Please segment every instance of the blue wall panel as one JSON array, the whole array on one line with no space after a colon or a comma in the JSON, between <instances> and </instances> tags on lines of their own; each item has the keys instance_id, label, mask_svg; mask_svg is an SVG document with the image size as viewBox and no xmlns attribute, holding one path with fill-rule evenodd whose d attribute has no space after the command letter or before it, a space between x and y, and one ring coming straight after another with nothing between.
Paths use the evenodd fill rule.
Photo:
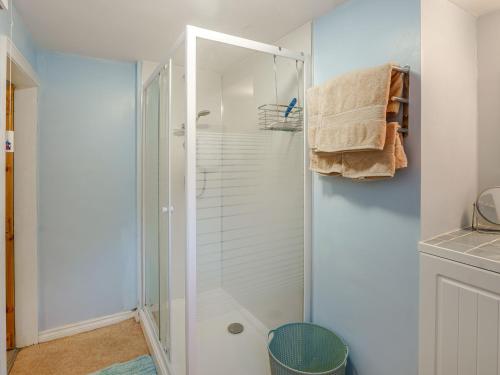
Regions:
<instances>
[{"instance_id":1,"label":"blue wall panel","mask_svg":"<svg viewBox=\"0 0 500 375\"><path fill-rule=\"evenodd\" d=\"M136 131L136 64L93 59L56 53L39 53L38 66L41 83L39 106L39 192L40 196L39 219L39 245L40 331L71 323L132 309L136 306L137 293L136 252Z\"/></svg>"},{"instance_id":2,"label":"blue wall panel","mask_svg":"<svg viewBox=\"0 0 500 375\"><path fill-rule=\"evenodd\" d=\"M314 22L314 80L316 85L338 75L356 69L378 65L391 61L412 67L412 79L410 133L406 141L406 149L409 160L409 168L398 173L394 179L376 182L355 182L335 177L314 177L313 284L313 320L338 332L347 340L351 350L350 374L369 375L417 375L418 337L418 254L417 245L420 233L420 0L350 0Z\"/></svg>"}]
</instances>

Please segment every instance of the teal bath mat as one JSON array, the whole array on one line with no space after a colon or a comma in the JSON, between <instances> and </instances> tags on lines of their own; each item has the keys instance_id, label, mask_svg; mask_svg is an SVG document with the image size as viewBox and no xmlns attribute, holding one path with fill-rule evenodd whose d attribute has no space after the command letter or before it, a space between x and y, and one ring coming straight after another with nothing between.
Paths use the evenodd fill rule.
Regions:
<instances>
[{"instance_id":1,"label":"teal bath mat","mask_svg":"<svg viewBox=\"0 0 500 375\"><path fill-rule=\"evenodd\" d=\"M116 364L99 371L90 375L156 375L156 369L154 363L152 359L149 355L144 355L128 362Z\"/></svg>"}]
</instances>

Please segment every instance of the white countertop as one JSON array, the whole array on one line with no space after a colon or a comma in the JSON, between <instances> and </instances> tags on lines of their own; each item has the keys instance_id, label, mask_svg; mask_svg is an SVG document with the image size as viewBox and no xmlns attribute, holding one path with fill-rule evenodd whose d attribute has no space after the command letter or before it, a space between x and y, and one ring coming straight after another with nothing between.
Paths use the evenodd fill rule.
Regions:
<instances>
[{"instance_id":1,"label":"white countertop","mask_svg":"<svg viewBox=\"0 0 500 375\"><path fill-rule=\"evenodd\" d=\"M437 256L494 272L500 273L500 233L480 233L467 228L460 230L440 235L429 240L420 242L419 247L421 252Z\"/></svg>"}]
</instances>

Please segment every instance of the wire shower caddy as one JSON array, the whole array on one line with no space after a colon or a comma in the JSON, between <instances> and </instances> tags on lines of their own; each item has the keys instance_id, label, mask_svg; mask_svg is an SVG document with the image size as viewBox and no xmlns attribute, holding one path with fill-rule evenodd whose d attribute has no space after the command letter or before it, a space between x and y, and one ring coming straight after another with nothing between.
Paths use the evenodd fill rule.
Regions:
<instances>
[{"instance_id":1,"label":"wire shower caddy","mask_svg":"<svg viewBox=\"0 0 500 375\"><path fill-rule=\"evenodd\" d=\"M274 57L274 73L275 95L275 104L264 104L258 107L258 124L261 130L287 131L292 132L302 131L304 124L303 107L300 106L300 83L299 62L296 61L297 96L297 105L292 106L290 105L279 104L278 99L278 88L276 54Z\"/></svg>"}]
</instances>

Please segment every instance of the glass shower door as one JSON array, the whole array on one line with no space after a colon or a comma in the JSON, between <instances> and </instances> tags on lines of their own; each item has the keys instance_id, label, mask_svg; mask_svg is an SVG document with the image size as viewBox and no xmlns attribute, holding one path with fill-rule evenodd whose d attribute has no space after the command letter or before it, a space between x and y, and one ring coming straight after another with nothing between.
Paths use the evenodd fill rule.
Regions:
<instances>
[{"instance_id":1,"label":"glass shower door","mask_svg":"<svg viewBox=\"0 0 500 375\"><path fill-rule=\"evenodd\" d=\"M158 138L160 126L160 80L158 75L149 85L145 90L144 95L145 105L144 128L143 139L144 137L143 160L143 233L144 265L144 305L154 323L157 334L159 334L160 320L160 278L159 229L159 146Z\"/></svg>"},{"instance_id":2,"label":"glass shower door","mask_svg":"<svg viewBox=\"0 0 500 375\"><path fill-rule=\"evenodd\" d=\"M255 43L235 40L242 45L219 42L226 36L220 35L213 39L196 38L196 52L188 62L188 109L187 162L188 200L193 200L188 219L188 237L196 240L188 250L188 271L196 274L193 278L189 273L186 280L196 282L187 293L196 311L191 319L192 341L188 375L236 374L241 375L270 375L267 332L284 324L304 320L305 220L305 198L303 98L303 64L300 54L290 53L290 57L277 55L283 52L277 47L268 46L261 51L248 51ZM215 37L211 32L206 37Z\"/></svg>"},{"instance_id":3,"label":"glass shower door","mask_svg":"<svg viewBox=\"0 0 500 375\"><path fill-rule=\"evenodd\" d=\"M145 308L154 324L156 334L167 354L170 348L170 236L171 232L170 221L172 210L170 200L170 144L169 132L170 72L169 68L165 66L145 90L143 161L143 199L144 273L144 302Z\"/></svg>"},{"instance_id":4,"label":"glass shower door","mask_svg":"<svg viewBox=\"0 0 500 375\"><path fill-rule=\"evenodd\" d=\"M170 66L165 66L160 73L160 96L161 100L160 109L160 125L158 138L159 146L159 159L158 163L159 167L159 235L159 270L160 282L159 286L160 322L160 333L159 337L164 349L168 354L170 347L170 248L171 228L170 224L173 208L171 203L170 184L170 132L169 128L170 110Z\"/></svg>"}]
</instances>

